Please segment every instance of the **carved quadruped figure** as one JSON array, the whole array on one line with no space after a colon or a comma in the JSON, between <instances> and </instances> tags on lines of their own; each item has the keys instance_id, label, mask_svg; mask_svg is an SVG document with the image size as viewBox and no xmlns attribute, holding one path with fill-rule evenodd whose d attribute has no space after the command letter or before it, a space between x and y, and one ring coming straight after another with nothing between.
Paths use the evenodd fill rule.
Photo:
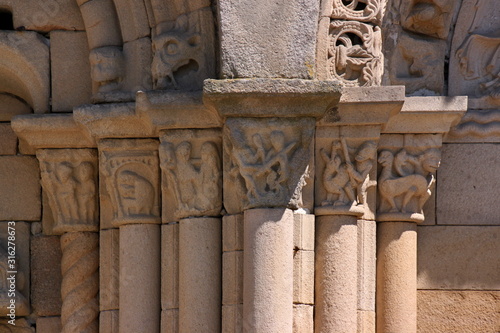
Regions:
<instances>
[{"instance_id":1,"label":"carved quadruped figure","mask_svg":"<svg viewBox=\"0 0 500 333\"><path fill-rule=\"evenodd\" d=\"M163 142L160 147L160 151L161 165L166 185L175 201L175 209L167 208L173 212L173 218L177 220L184 218L196 216L216 216L220 214L221 206L221 189L222 175L220 163L220 156L218 148L215 142L209 140L203 142L200 146L196 145L194 146L188 141L182 141L176 145L171 142ZM199 158L193 158L194 150Z\"/></svg>"},{"instance_id":2,"label":"carved quadruped figure","mask_svg":"<svg viewBox=\"0 0 500 333\"><path fill-rule=\"evenodd\" d=\"M55 218L54 232L62 232L68 228L78 230L92 231L98 227L97 210L96 184L97 182L97 155L95 151L83 149L48 149L38 151L37 156L40 161L41 174L42 178L41 183L49 198L49 203Z\"/></svg>"},{"instance_id":3,"label":"carved quadruped figure","mask_svg":"<svg viewBox=\"0 0 500 333\"><path fill-rule=\"evenodd\" d=\"M380 152L378 161L382 168L378 181L378 188L381 199L379 209L379 214L381 218L398 219L398 213L405 214L412 216L411 218L419 222L423 220L423 207L425 203L431 195L431 189L435 182L435 174L440 162L440 151L437 149L429 149L417 156L408 154L405 149L401 149L394 155L390 150L384 150Z\"/></svg>"},{"instance_id":4,"label":"carved quadruped figure","mask_svg":"<svg viewBox=\"0 0 500 333\"><path fill-rule=\"evenodd\" d=\"M342 149L340 142L333 141L332 147L331 156L328 156L324 149L320 149L320 153L325 163L325 169L323 173L323 182L327 195L327 199L320 204L323 206L332 205L336 206L341 205L348 205L350 201L354 201L355 196L352 188L350 185L350 177L347 170L347 165L343 163L341 158L337 151Z\"/></svg>"},{"instance_id":5,"label":"carved quadruped figure","mask_svg":"<svg viewBox=\"0 0 500 333\"><path fill-rule=\"evenodd\" d=\"M98 48L91 50L90 54L91 76L93 81L97 83L99 93L105 93L118 90L120 89L120 84L123 79L125 70L124 57L121 48L116 46L106 46L104 47Z\"/></svg>"}]
</instances>

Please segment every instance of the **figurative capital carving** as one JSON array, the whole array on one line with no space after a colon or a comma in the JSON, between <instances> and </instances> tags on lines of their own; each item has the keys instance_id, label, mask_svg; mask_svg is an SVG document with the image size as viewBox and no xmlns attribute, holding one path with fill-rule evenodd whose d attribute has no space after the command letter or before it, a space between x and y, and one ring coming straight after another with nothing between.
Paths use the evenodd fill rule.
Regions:
<instances>
[{"instance_id":1,"label":"figurative capital carving","mask_svg":"<svg viewBox=\"0 0 500 333\"><path fill-rule=\"evenodd\" d=\"M330 25L328 57L328 72L331 79L338 79L348 86L373 86L380 85L383 69L382 40L380 27L370 25L354 21L332 21Z\"/></svg>"},{"instance_id":2,"label":"figurative capital carving","mask_svg":"<svg viewBox=\"0 0 500 333\"><path fill-rule=\"evenodd\" d=\"M55 221L54 231L58 232L81 231L94 231L98 227L96 186L97 182L97 155L95 151L89 150L42 150L37 152L37 156L40 161L41 175L41 183L48 196L50 206L54 215Z\"/></svg>"},{"instance_id":3,"label":"figurative capital carving","mask_svg":"<svg viewBox=\"0 0 500 333\"><path fill-rule=\"evenodd\" d=\"M176 204L174 215L178 219L194 216L219 215L222 207L221 197L222 181L222 176L219 153L218 149L215 143L211 141L207 141L202 144L200 150L200 158L192 158L192 144L186 140L176 146L170 142L163 142L160 147L160 156L162 172L166 180L167 186L175 198Z\"/></svg>"},{"instance_id":4,"label":"figurative capital carving","mask_svg":"<svg viewBox=\"0 0 500 333\"><path fill-rule=\"evenodd\" d=\"M425 203L431 195L431 190L435 182L435 173L439 166L441 156L439 150L432 148L416 156L408 154L406 150L402 149L395 154L388 150L381 151L378 158L378 162L382 169L378 181L378 188L380 196L379 217L382 220L407 220L419 222L424 220L423 211L423 207Z\"/></svg>"}]
</instances>

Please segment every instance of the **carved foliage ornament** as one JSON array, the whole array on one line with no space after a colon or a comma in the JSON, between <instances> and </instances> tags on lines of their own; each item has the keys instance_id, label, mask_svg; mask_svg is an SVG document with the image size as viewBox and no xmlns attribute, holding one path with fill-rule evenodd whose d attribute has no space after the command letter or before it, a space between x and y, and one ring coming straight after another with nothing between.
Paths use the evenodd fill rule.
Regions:
<instances>
[{"instance_id":1,"label":"carved foliage ornament","mask_svg":"<svg viewBox=\"0 0 500 333\"><path fill-rule=\"evenodd\" d=\"M331 150L320 149L320 156L324 163L324 169L322 175L322 184L326 192L326 198L320 202L320 207L315 207L315 213L320 215L335 214L352 214L359 215L364 213L367 200L367 191L368 187L376 185L376 181L370 179L369 174L375 164L377 149L377 144L373 141L367 141L360 145L352 155L350 152L345 138L341 137L340 140L333 140Z\"/></svg>"},{"instance_id":2,"label":"carved foliage ornament","mask_svg":"<svg viewBox=\"0 0 500 333\"><path fill-rule=\"evenodd\" d=\"M378 211L378 220L383 221L408 221L421 222L425 219L422 210L425 203L431 195L431 190L435 182L435 173L439 166L441 157L440 151L434 148L428 149L422 153L417 155L411 155L403 148L395 154L389 150L382 150L379 154L378 160L381 170L378 180L378 187L380 198L380 203Z\"/></svg>"},{"instance_id":3,"label":"carved foliage ornament","mask_svg":"<svg viewBox=\"0 0 500 333\"><path fill-rule=\"evenodd\" d=\"M331 18L336 19L354 20L355 21L372 22L379 25L383 14L384 4L385 6L385 0L333 0L332 4L333 8Z\"/></svg>"},{"instance_id":4,"label":"carved foliage ornament","mask_svg":"<svg viewBox=\"0 0 500 333\"><path fill-rule=\"evenodd\" d=\"M168 215L173 209L173 220L196 216L219 216L222 208L222 171L220 159L220 138L218 144L213 141L207 140L196 146L189 141L183 141L177 144L167 141L163 142L160 146L160 155L162 174L166 187L163 193L168 198L173 197L164 206L164 213ZM199 158L192 157L196 154ZM171 209L172 205L176 208Z\"/></svg>"},{"instance_id":5,"label":"carved foliage ornament","mask_svg":"<svg viewBox=\"0 0 500 333\"><path fill-rule=\"evenodd\" d=\"M54 232L61 233L75 231L94 231L98 230L99 221L98 217L96 189L97 189L97 151L88 149L45 149L37 151L37 157L40 161L41 175L41 183L48 196L50 206L55 219Z\"/></svg>"},{"instance_id":6,"label":"carved foliage ornament","mask_svg":"<svg viewBox=\"0 0 500 333\"><path fill-rule=\"evenodd\" d=\"M329 79L339 79L347 86L373 86L380 85L383 71L383 60L381 44L382 42L380 28L354 21L332 21L330 25L329 35L328 62L327 61Z\"/></svg>"},{"instance_id":7,"label":"carved foliage ornament","mask_svg":"<svg viewBox=\"0 0 500 333\"><path fill-rule=\"evenodd\" d=\"M159 200L159 179L158 150L141 149L138 147L126 147L125 143L122 149L114 149L108 150L103 147L100 162L102 166L101 170L111 202L113 210L113 224L116 226L129 223L159 223L160 219ZM109 140L110 143L115 140Z\"/></svg>"}]
</instances>

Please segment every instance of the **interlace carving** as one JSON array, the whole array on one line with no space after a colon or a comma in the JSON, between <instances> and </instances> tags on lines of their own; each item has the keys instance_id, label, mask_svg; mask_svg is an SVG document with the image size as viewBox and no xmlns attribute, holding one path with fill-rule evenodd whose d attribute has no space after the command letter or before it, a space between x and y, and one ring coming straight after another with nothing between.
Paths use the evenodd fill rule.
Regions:
<instances>
[{"instance_id":1,"label":"interlace carving","mask_svg":"<svg viewBox=\"0 0 500 333\"><path fill-rule=\"evenodd\" d=\"M441 155L438 149L431 148L418 155L409 155L405 149L400 150L395 154L388 150L383 150L379 153L378 162L382 169L378 179L378 188L380 196L379 215L379 220L388 220L401 221L409 219L420 223L424 218L422 209L425 203L431 195L431 190L435 182L435 173L439 166Z\"/></svg>"},{"instance_id":2,"label":"interlace carving","mask_svg":"<svg viewBox=\"0 0 500 333\"><path fill-rule=\"evenodd\" d=\"M51 150L39 150L36 155L40 161L41 175L41 183L48 196L50 206L54 215L55 221L54 232L84 231L96 231L98 227L96 186L97 182L97 154L95 150L79 149L53 149Z\"/></svg>"},{"instance_id":3,"label":"interlace carving","mask_svg":"<svg viewBox=\"0 0 500 333\"><path fill-rule=\"evenodd\" d=\"M170 142L163 142L160 147L160 156L162 172L166 180L167 186L174 196L176 204L174 215L176 219L180 219L193 216L215 216L219 215L222 207L221 193L222 185L222 174L220 162L220 155L216 144L211 141L207 141L202 144L200 150L200 159L191 158L193 148L190 142L184 141L176 146Z\"/></svg>"},{"instance_id":4,"label":"interlace carving","mask_svg":"<svg viewBox=\"0 0 500 333\"><path fill-rule=\"evenodd\" d=\"M385 6L385 0L333 0L333 8L331 16L334 19L341 19L359 21L368 22L372 22L376 24L380 24L381 18L383 14L384 4Z\"/></svg>"}]
</instances>

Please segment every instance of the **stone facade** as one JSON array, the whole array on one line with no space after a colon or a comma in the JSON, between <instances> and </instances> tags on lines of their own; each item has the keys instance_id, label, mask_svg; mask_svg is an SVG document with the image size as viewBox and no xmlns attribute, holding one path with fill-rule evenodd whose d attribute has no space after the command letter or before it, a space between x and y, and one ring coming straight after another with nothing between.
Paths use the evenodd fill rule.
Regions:
<instances>
[{"instance_id":1,"label":"stone facade","mask_svg":"<svg viewBox=\"0 0 500 333\"><path fill-rule=\"evenodd\" d=\"M496 192L499 186L496 163L500 131L500 9L496 0L194 0L0 0L0 332L87 333L237 333L353 333L500 332L500 225Z\"/></svg>"}]
</instances>

